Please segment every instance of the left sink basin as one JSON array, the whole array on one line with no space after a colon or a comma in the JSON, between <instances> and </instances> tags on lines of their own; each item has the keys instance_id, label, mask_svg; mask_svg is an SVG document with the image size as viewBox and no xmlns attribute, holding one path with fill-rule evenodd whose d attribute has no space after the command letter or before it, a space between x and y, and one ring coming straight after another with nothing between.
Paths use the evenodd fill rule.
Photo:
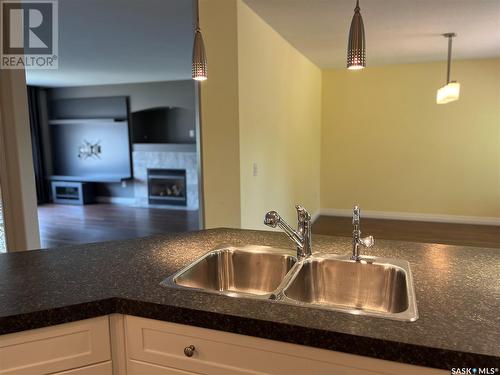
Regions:
<instances>
[{"instance_id":1,"label":"left sink basin","mask_svg":"<svg viewBox=\"0 0 500 375\"><path fill-rule=\"evenodd\" d=\"M271 298L280 290L280 286L284 283L290 271L297 261L292 251L263 246L246 246L244 247L226 247L211 251L175 274L164 280L161 284L169 286L173 285L233 296L240 296L266 299Z\"/></svg>"}]
</instances>

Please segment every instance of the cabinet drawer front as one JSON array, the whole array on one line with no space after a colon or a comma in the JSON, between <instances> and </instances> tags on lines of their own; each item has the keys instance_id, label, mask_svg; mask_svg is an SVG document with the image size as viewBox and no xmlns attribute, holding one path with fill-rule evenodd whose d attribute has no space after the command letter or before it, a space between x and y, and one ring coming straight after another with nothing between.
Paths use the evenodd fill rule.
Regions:
<instances>
[{"instance_id":1,"label":"cabinet drawer front","mask_svg":"<svg viewBox=\"0 0 500 375\"><path fill-rule=\"evenodd\" d=\"M56 373L51 375L112 375L112 361L101 363L93 365L82 367L75 369Z\"/></svg>"},{"instance_id":2,"label":"cabinet drawer front","mask_svg":"<svg viewBox=\"0 0 500 375\"><path fill-rule=\"evenodd\" d=\"M58 372L110 360L110 349L108 316L76 322L0 336L0 375L11 375L44 374Z\"/></svg>"},{"instance_id":3,"label":"cabinet drawer front","mask_svg":"<svg viewBox=\"0 0 500 375\"><path fill-rule=\"evenodd\" d=\"M279 342L212 330L128 316L126 316L126 330L129 365L131 360L146 362L158 365L197 373L222 375L229 374L338 374L358 375L381 374L445 374L442 371L352 355ZM192 358L184 355L184 348L191 345L195 347Z\"/></svg>"},{"instance_id":4,"label":"cabinet drawer front","mask_svg":"<svg viewBox=\"0 0 500 375\"><path fill-rule=\"evenodd\" d=\"M127 375L198 375L201 373L190 372L182 370L160 366L143 362L132 360L128 360Z\"/></svg>"}]
</instances>

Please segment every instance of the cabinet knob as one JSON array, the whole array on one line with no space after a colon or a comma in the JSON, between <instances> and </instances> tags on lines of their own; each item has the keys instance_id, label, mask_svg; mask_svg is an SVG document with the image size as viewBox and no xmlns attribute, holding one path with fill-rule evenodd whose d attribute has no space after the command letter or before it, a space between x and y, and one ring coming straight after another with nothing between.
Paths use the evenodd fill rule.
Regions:
<instances>
[{"instance_id":1,"label":"cabinet knob","mask_svg":"<svg viewBox=\"0 0 500 375\"><path fill-rule=\"evenodd\" d=\"M190 345L184 348L184 352L185 356L190 357L192 357L194 353L195 349L195 347L194 345Z\"/></svg>"}]
</instances>

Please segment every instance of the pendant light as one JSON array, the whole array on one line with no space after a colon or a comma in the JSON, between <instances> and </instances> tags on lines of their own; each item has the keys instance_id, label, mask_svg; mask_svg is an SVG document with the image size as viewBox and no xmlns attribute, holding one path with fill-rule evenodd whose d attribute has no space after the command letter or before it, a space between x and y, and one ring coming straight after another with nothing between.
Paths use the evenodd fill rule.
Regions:
<instances>
[{"instance_id":1,"label":"pendant light","mask_svg":"<svg viewBox=\"0 0 500 375\"><path fill-rule=\"evenodd\" d=\"M347 51L347 68L351 70L358 70L363 69L366 65L365 42L365 37L364 26L362 17L360 13L359 0L356 1L356 6L354 10L354 15L352 19L349 34L348 46Z\"/></svg>"},{"instance_id":2,"label":"pendant light","mask_svg":"<svg viewBox=\"0 0 500 375\"><path fill-rule=\"evenodd\" d=\"M460 89L460 84L455 81L450 81L451 61L452 45L452 41L453 37L457 37L455 33L447 33L442 35L448 39L448 45L447 68L447 81L446 85L442 87L437 90L436 100L437 104L445 104L459 99Z\"/></svg>"},{"instance_id":3,"label":"pendant light","mask_svg":"<svg viewBox=\"0 0 500 375\"><path fill-rule=\"evenodd\" d=\"M207 79L207 62L203 38L199 25L199 11L198 0L194 0L194 5L196 17L196 22L194 40L193 46L192 63L192 79L199 81L203 81Z\"/></svg>"}]
</instances>

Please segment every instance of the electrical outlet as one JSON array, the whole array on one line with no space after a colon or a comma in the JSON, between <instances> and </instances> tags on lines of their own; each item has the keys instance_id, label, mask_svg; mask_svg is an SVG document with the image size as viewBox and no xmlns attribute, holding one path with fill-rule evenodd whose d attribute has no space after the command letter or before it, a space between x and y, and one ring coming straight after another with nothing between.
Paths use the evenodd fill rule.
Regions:
<instances>
[{"instance_id":1,"label":"electrical outlet","mask_svg":"<svg viewBox=\"0 0 500 375\"><path fill-rule=\"evenodd\" d=\"M121 184L122 188L126 188L127 186L127 182L124 180L122 180Z\"/></svg>"},{"instance_id":2,"label":"electrical outlet","mask_svg":"<svg viewBox=\"0 0 500 375\"><path fill-rule=\"evenodd\" d=\"M190 138L194 138L195 136L195 131L192 129L190 129L189 132L189 136Z\"/></svg>"}]
</instances>

